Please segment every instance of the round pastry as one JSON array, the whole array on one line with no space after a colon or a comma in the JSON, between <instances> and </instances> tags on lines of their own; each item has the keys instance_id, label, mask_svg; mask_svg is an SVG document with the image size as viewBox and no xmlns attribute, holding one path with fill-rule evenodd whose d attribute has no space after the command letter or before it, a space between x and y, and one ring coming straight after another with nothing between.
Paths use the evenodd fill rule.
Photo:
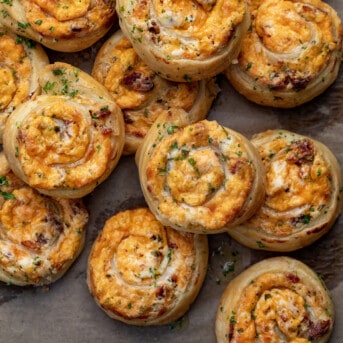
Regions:
<instances>
[{"instance_id":1,"label":"round pastry","mask_svg":"<svg viewBox=\"0 0 343 343\"><path fill-rule=\"evenodd\" d=\"M322 143L308 137L284 130L269 130L254 136L251 141L259 151L265 167L266 177L266 196L263 204L250 219L235 228L230 229L228 233L238 242L251 248L275 251L292 251L309 245L321 237L332 227L342 208L343 197L341 195L343 183L341 171L337 160L331 151Z\"/></svg>"},{"instance_id":2,"label":"round pastry","mask_svg":"<svg viewBox=\"0 0 343 343\"><path fill-rule=\"evenodd\" d=\"M0 2L0 8L1 12L0 21L4 26L22 36L32 39L53 50L67 52L74 52L82 50L89 47L105 35L116 20L115 4L115 0L106 1L102 0L93 1L89 0L68 0L54 1L32 0L9 0Z\"/></svg>"},{"instance_id":3,"label":"round pastry","mask_svg":"<svg viewBox=\"0 0 343 343\"><path fill-rule=\"evenodd\" d=\"M215 330L218 343L232 343L261 342L324 343L328 341L332 331L334 322L334 307L329 293L323 281L315 272L302 262L288 257L275 257L258 262L244 271L229 283L223 294L218 308L215 326Z\"/></svg>"},{"instance_id":4,"label":"round pastry","mask_svg":"<svg viewBox=\"0 0 343 343\"><path fill-rule=\"evenodd\" d=\"M85 228L88 221L88 213L81 200L75 199L52 198L41 194L27 185L21 180L17 178L10 168L3 152L0 152L0 281L21 286L30 285L42 285L51 283L62 277L78 256L83 248L85 240Z\"/></svg>"},{"instance_id":5,"label":"round pastry","mask_svg":"<svg viewBox=\"0 0 343 343\"><path fill-rule=\"evenodd\" d=\"M139 170L139 177L145 199L150 209L164 225L189 232L209 234L222 232L243 222L253 215L264 199L264 175L263 166L257 151L251 143L241 134L223 126L214 121L203 120L187 126L187 116L180 112L169 111L164 115L160 116L151 128L142 144L137 151L136 160Z\"/></svg>"},{"instance_id":6,"label":"round pastry","mask_svg":"<svg viewBox=\"0 0 343 343\"><path fill-rule=\"evenodd\" d=\"M342 53L342 25L339 16L331 6L320 0L256 0L250 2L252 21L251 28L244 38L241 50L237 60L224 73L235 89L249 100L261 105L270 106L278 108L291 108L306 103L326 90L337 79Z\"/></svg>"},{"instance_id":7,"label":"round pastry","mask_svg":"<svg viewBox=\"0 0 343 343\"><path fill-rule=\"evenodd\" d=\"M129 324L142 326L155 325L163 325L175 321L187 312L201 288L207 271L208 255L208 249L207 236L179 232L159 223L150 211L145 207L120 212L108 219L103 229L94 243L88 260L87 279L89 289L96 302L110 317Z\"/></svg>"},{"instance_id":8,"label":"round pastry","mask_svg":"<svg viewBox=\"0 0 343 343\"><path fill-rule=\"evenodd\" d=\"M108 177L117 164L121 155L124 143L124 125L122 113L107 90L90 76L77 68L65 63L56 63L47 66L42 72L40 80L44 94L40 95L34 100L28 101L23 105L16 108L6 122L6 133L3 144L4 150L12 170L15 174L32 187L47 195L71 198L80 198L89 193L98 185Z\"/></svg>"},{"instance_id":9,"label":"round pastry","mask_svg":"<svg viewBox=\"0 0 343 343\"><path fill-rule=\"evenodd\" d=\"M239 52L241 41L247 31L250 24L250 15L245 1L237 0L228 0L206 1L201 0L179 1L173 1L139 0L134 2L127 0L116 0L116 7L119 18L119 24L125 36L129 38L136 52L148 66L162 77L173 81L184 82L195 81L212 77L226 69Z\"/></svg>"},{"instance_id":10,"label":"round pastry","mask_svg":"<svg viewBox=\"0 0 343 343\"><path fill-rule=\"evenodd\" d=\"M38 82L39 73L42 68L49 63L48 57L42 47L31 40L18 36L0 25L0 115L0 144L2 141L4 126L7 118L18 105L29 99L33 99L40 93L41 89Z\"/></svg>"},{"instance_id":11,"label":"round pastry","mask_svg":"<svg viewBox=\"0 0 343 343\"><path fill-rule=\"evenodd\" d=\"M130 41L124 37L120 29L105 42L97 54L91 75L108 89L123 112L125 123L125 144L123 153L127 155L135 153L150 127L161 112L171 107L181 108L191 113L191 123L205 118L218 91L214 78L197 82L180 83L169 81L162 78L142 61L134 50Z\"/></svg>"}]
</instances>

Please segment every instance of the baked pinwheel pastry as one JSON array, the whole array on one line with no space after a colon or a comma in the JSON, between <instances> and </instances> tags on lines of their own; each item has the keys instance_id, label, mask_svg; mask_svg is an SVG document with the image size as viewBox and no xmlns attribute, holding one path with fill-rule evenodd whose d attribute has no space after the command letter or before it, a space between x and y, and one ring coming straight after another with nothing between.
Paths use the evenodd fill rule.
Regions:
<instances>
[{"instance_id":1,"label":"baked pinwheel pastry","mask_svg":"<svg viewBox=\"0 0 343 343\"><path fill-rule=\"evenodd\" d=\"M308 137L284 130L269 130L254 136L251 141L259 150L265 167L266 175L266 195L264 203L251 218L239 226L228 231L231 236L242 244L251 248L275 251L292 251L309 245L321 237L332 227L342 208L342 176L338 162L332 152L322 143Z\"/></svg>"},{"instance_id":2,"label":"baked pinwheel pastry","mask_svg":"<svg viewBox=\"0 0 343 343\"><path fill-rule=\"evenodd\" d=\"M49 63L48 57L41 46L30 40L18 36L0 25L0 56L0 144L2 141L2 137L5 123L7 118L18 105L29 99L35 98L42 91L38 81L39 72L43 67Z\"/></svg>"},{"instance_id":3,"label":"baked pinwheel pastry","mask_svg":"<svg viewBox=\"0 0 343 343\"><path fill-rule=\"evenodd\" d=\"M306 103L326 90L337 79L342 53L342 26L340 18L334 9L328 4L319 0L258 0L249 2L252 19L251 28L244 38L241 50L237 60L226 70L225 74L235 89L249 100L261 105L270 106L278 108L291 108Z\"/></svg>"},{"instance_id":4,"label":"baked pinwheel pastry","mask_svg":"<svg viewBox=\"0 0 343 343\"><path fill-rule=\"evenodd\" d=\"M196 82L180 83L169 81L162 78L142 61L134 50L130 41L119 30L106 41L97 54L93 67L92 76L109 90L124 114L125 128L125 144L123 153L127 155L135 153L152 124L162 112L171 107L181 108L191 114L191 123L205 118L219 90L213 78Z\"/></svg>"},{"instance_id":5,"label":"baked pinwheel pastry","mask_svg":"<svg viewBox=\"0 0 343 343\"><path fill-rule=\"evenodd\" d=\"M179 232L161 224L146 207L119 212L107 220L103 229L94 243L88 260L87 279L90 292L99 306L112 318L129 324L142 326L155 325L163 325L175 321L187 312L201 288L207 271L208 255L208 245L206 236Z\"/></svg>"},{"instance_id":6,"label":"baked pinwheel pastry","mask_svg":"<svg viewBox=\"0 0 343 343\"><path fill-rule=\"evenodd\" d=\"M241 134L223 126L215 121L203 120L190 125L187 124L187 115L173 111L170 111L158 118L149 131L144 141L137 151L136 160L139 170L140 182L145 199L150 209L164 225L188 232L209 234L223 232L248 219L257 210L264 200L264 171L258 152L248 140Z\"/></svg>"},{"instance_id":7,"label":"baked pinwheel pastry","mask_svg":"<svg viewBox=\"0 0 343 343\"><path fill-rule=\"evenodd\" d=\"M93 1L89 0L68 0L54 1L32 0L11 0L0 2L0 10L2 14L0 17L0 22L9 29L20 35L38 42L47 47L53 50L67 52L74 52L82 50L89 47L105 35L117 19L115 9L115 0L110 0L106 1L102 0Z\"/></svg>"},{"instance_id":8,"label":"baked pinwheel pastry","mask_svg":"<svg viewBox=\"0 0 343 343\"><path fill-rule=\"evenodd\" d=\"M164 78L174 81L187 82L210 78L225 70L234 58L236 58L240 48L241 42L250 24L250 15L245 1L235 0L223 0L213 1L193 0L180 2L164 1L153 1L139 0L134 2L127 0L116 0L116 7L119 18L119 24L125 36L128 37L137 53L148 66Z\"/></svg>"},{"instance_id":9,"label":"baked pinwheel pastry","mask_svg":"<svg viewBox=\"0 0 343 343\"><path fill-rule=\"evenodd\" d=\"M328 341L332 331L334 322L334 307L329 293L322 279L310 268L300 261L287 257L275 257L258 262L244 271L229 283L222 296L217 313L215 328L218 343L232 343L261 342L324 343Z\"/></svg>"},{"instance_id":10,"label":"baked pinwheel pastry","mask_svg":"<svg viewBox=\"0 0 343 343\"><path fill-rule=\"evenodd\" d=\"M85 228L88 221L88 213L81 200L77 199L70 199L54 198L42 195L14 175L10 168L3 152L0 152L0 281L21 286L50 284L63 276L79 255L83 248L85 239Z\"/></svg>"},{"instance_id":11,"label":"baked pinwheel pastry","mask_svg":"<svg viewBox=\"0 0 343 343\"><path fill-rule=\"evenodd\" d=\"M75 67L65 63L56 63L49 65L43 70L39 81L45 94L39 95L33 100L28 101L22 106L18 106L8 119L6 123L3 146L11 168L16 175L32 187L47 195L69 198L80 198L89 193L98 185L108 177L118 163L124 144L124 124L121 110L106 89L89 75Z\"/></svg>"}]
</instances>

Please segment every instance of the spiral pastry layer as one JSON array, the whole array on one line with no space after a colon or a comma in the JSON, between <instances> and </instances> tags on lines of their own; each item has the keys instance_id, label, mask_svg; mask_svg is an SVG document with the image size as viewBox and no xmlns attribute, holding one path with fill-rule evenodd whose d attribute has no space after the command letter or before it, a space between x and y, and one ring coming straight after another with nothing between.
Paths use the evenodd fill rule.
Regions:
<instances>
[{"instance_id":1,"label":"spiral pastry layer","mask_svg":"<svg viewBox=\"0 0 343 343\"><path fill-rule=\"evenodd\" d=\"M126 0L117 0L116 5L120 26L124 33L130 40L138 54L148 66L164 78L174 81L183 82L195 81L212 77L225 70L237 55L240 48L241 40L249 27L250 19L245 1L237 0L228 0L206 1L199 0L183 1L161 1L153 0L149 1L139 0L134 2Z\"/></svg>"},{"instance_id":2,"label":"spiral pastry layer","mask_svg":"<svg viewBox=\"0 0 343 343\"><path fill-rule=\"evenodd\" d=\"M251 142L258 148L264 164L266 173L266 197L264 203L249 220L237 227L229 230L229 234L242 244L251 248L276 251L292 251L309 245L329 231L340 213L342 208L342 174L337 160L331 151L323 144L308 137L284 130L268 130L253 137Z\"/></svg>"},{"instance_id":3,"label":"spiral pastry layer","mask_svg":"<svg viewBox=\"0 0 343 343\"><path fill-rule=\"evenodd\" d=\"M341 21L335 10L329 5L319 0L257 0L249 2L252 16L252 26L243 41L242 48L237 61L226 70L225 74L235 89L248 99L258 104L280 108L291 108L302 104L311 100L326 90L337 79L342 53L342 26Z\"/></svg>"},{"instance_id":4,"label":"spiral pastry layer","mask_svg":"<svg viewBox=\"0 0 343 343\"><path fill-rule=\"evenodd\" d=\"M240 134L213 121L203 120L190 125L181 113L169 111L166 115L159 117L148 133L136 156L142 190L150 209L161 222L176 229L197 233L216 233L225 231L251 217L264 200L264 176L263 167L258 152L248 140Z\"/></svg>"},{"instance_id":5,"label":"spiral pastry layer","mask_svg":"<svg viewBox=\"0 0 343 343\"><path fill-rule=\"evenodd\" d=\"M53 50L68 52L74 52L82 50L90 46L104 36L116 20L115 5L115 1L111 0L107 1L101 0L94 1L90 0L67 0L55 1L33 0L9 0L0 2L0 8L1 12L0 21L4 26L20 35L31 39Z\"/></svg>"},{"instance_id":6,"label":"spiral pastry layer","mask_svg":"<svg viewBox=\"0 0 343 343\"><path fill-rule=\"evenodd\" d=\"M87 194L108 177L118 163L124 144L124 124L121 111L105 88L84 72L68 64L62 63L55 63L46 67L43 71L40 80L44 94L39 96L34 100L27 101L24 106L18 107L11 115L6 123L6 134L4 138L4 150L14 173L32 187L47 195L71 198L79 198Z\"/></svg>"},{"instance_id":7,"label":"spiral pastry layer","mask_svg":"<svg viewBox=\"0 0 343 343\"><path fill-rule=\"evenodd\" d=\"M147 66L138 56L134 50L130 41L119 30L106 41L97 54L91 75L108 89L123 112L125 123L125 144L123 153L126 155L135 153L152 124L161 113L171 107L181 108L190 113L192 122L204 119L207 115L213 101L219 90L213 78L197 82L179 83L165 80Z\"/></svg>"},{"instance_id":8,"label":"spiral pastry layer","mask_svg":"<svg viewBox=\"0 0 343 343\"><path fill-rule=\"evenodd\" d=\"M144 326L151 325L163 325L174 321L185 314L196 297L203 283L207 271L208 255L207 236L179 232L159 223L150 211L146 207L119 212L107 220L103 229L94 243L89 257L87 273L87 279L90 292L97 303L110 317L129 324Z\"/></svg>"},{"instance_id":9,"label":"spiral pastry layer","mask_svg":"<svg viewBox=\"0 0 343 343\"><path fill-rule=\"evenodd\" d=\"M5 124L7 118L19 104L36 97L42 91L38 81L39 73L42 68L49 63L48 57L40 45L28 39L18 36L0 25L0 141L1 143Z\"/></svg>"},{"instance_id":10,"label":"spiral pastry layer","mask_svg":"<svg viewBox=\"0 0 343 343\"><path fill-rule=\"evenodd\" d=\"M51 283L62 277L78 256L83 249L85 238L85 227L88 221L88 213L81 200L73 199L54 198L42 195L17 178L10 168L3 152L0 152L0 280L7 283L23 286L28 285L42 285Z\"/></svg>"},{"instance_id":11,"label":"spiral pastry layer","mask_svg":"<svg viewBox=\"0 0 343 343\"><path fill-rule=\"evenodd\" d=\"M302 262L288 257L274 257L259 262L244 271L229 283L222 296L217 313L215 328L218 343L261 342L323 343L328 341L332 331L334 322L334 307L329 293L324 283L316 273Z\"/></svg>"}]
</instances>

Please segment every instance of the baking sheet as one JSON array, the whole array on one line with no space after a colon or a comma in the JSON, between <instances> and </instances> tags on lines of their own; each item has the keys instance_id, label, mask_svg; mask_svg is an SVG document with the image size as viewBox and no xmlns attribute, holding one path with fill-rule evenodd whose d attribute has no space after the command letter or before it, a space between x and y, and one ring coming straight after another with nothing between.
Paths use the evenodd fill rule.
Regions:
<instances>
[{"instance_id":1,"label":"baking sheet","mask_svg":"<svg viewBox=\"0 0 343 343\"><path fill-rule=\"evenodd\" d=\"M267 257L281 255L277 253L250 250L233 241L227 234L209 235L210 256L208 273L202 290L186 315L174 324L158 327L136 327L112 320L96 305L88 290L86 283L86 267L89 251L98 233L108 218L119 211L145 205L139 182L137 170L133 156L123 157L110 177L91 194L85 198L86 205L90 212L90 219L87 229L87 238L85 247L80 256L63 278L48 287L19 287L0 284L0 342L12 343L31 342L40 343L99 342L103 343L160 342L186 342L209 343L216 342L214 330L215 317L220 297L227 284L232 278L249 265ZM295 109L283 110L261 107L247 101L236 92L223 77L217 77L221 91L214 103L208 118L216 120L222 124L243 134L249 138L255 133L270 129L282 128L312 137L325 143L335 154L342 168L343 162L343 64L338 79L325 93L309 103ZM322 275L332 295L336 311L334 331L330 343L343 342L343 240L341 236L343 227L343 216L341 215L329 233L311 246L292 253L284 254L300 259ZM89 72L98 49L105 38L92 47L76 54L57 53L47 50L51 61L64 61L75 65ZM328 2L343 19L343 0L333 0ZM228 263L233 266L233 271L225 275L223 267ZM115 30L116 25L107 36Z\"/></svg>"}]
</instances>

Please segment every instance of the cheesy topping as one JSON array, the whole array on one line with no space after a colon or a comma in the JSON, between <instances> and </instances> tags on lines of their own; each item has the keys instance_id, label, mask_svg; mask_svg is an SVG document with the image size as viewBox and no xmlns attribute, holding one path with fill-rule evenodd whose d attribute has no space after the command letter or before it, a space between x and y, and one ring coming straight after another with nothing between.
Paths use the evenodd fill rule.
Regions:
<instances>
[{"instance_id":1,"label":"cheesy topping","mask_svg":"<svg viewBox=\"0 0 343 343\"><path fill-rule=\"evenodd\" d=\"M87 74L76 68L64 63L56 63L46 67L40 78L43 91L47 95L40 95L34 100L29 102L26 107L15 113L16 117L12 117L15 142L9 142L13 156L20 167L17 172L22 174L22 179L32 187L40 189L50 195L50 190L78 190L88 193L99 183L103 181L114 168L122 150L124 139L122 116L121 112L105 89ZM76 195L70 194L74 197L81 197Z\"/></svg>"},{"instance_id":2,"label":"cheesy topping","mask_svg":"<svg viewBox=\"0 0 343 343\"><path fill-rule=\"evenodd\" d=\"M32 27L35 31L46 37L51 37L57 39L66 39L66 37L74 38L76 36L85 36L100 30L103 27L110 27L114 14L114 5L112 2L83 0L66 0L58 1L52 0L48 1L40 0L24 0L23 4L25 8L26 17L28 21L28 25Z\"/></svg>"},{"instance_id":3,"label":"cheesy topping","mask_svg":"<svg viewBox=\"0 0 343 343\"><path fill-rule=\"evenodd\" d=\"M257 336L261 342L309 342L317 338L326 334L332 324L332 313L328 312L323 299L321 293L316 291L315 287L300 278L295 271L290 270L283 272L266 272L253 279L250 284L245 287L237 307L233 312L230 321L231 325L228 342L242 343L245 342L255 342Z\"/></svg>"},{"instance_id":4,"label":"cheesy topping","mask_svg":"<svg viewBox=\"0 0 343 343\"><path fill-rule=\"evenodd\" d=\"M99 116L96 120L92 118L88 107L81 106L66 99L53 97L50 102L39 104L29 112L18 128L18 151L17 156L30 186L45 189L52 189L57 187L68 188L80 188L100 178L106 170L108 161L112 158L113 151L110 128L106 130L99 126L103 120L100 114L102 109L94 110L93 117Z\"/></svg>"},{"instance_id":5,"label":"cheesy topping","mask_svg":"<svg viewBox=\"0 0 343 343\"><path fill-rule=\"evenodd\" d=\"M147 323L165 315L174 310L185 295L199 280L199 272L197 264L195 237L193 234L178 232L159 223L148 209L144 208L120 212L108 219L102 231L94 243L89 259L88 273L90 290L103 309L126 320L132 320L139 319Z\"/></svg>"},{"instance_id":6,"label":"cheesy topping","mask_svg":"<svg viewBox=\"0 0 343 343\"><path fill-rule=\"evenodd\" d=\"M310 139L293 136L282 131L278 135L268 142L258 146L263 161L266 169L266 196L265 203L249 221L255 227L259 230L262 230L275 236L284 237L304 228L311 222L324 215L327 211L332 195L331 173L326 161L319 150L318 151Z\"/></svg>"},{"instance_id":7,"label":"cheesy topping","mask_svg":"<svg viewBox=\"0 0 343 343\"><path fill-rule=\"evenodd\" d=\"M173 126L166 128L168 135L156 137L156 145L151 154L146 168L147 190L158 204L158 212L177 226L189 228L200 225L209 231L221 228L228 223L236 219L249 197L255 177L255 168L249 159L244 139L215 122L204 120L180 129Z\"/></svg>"},{"instance_id":8,"label":"cheesy topping","mask_svg":"<svg viewBox=\"0 0 343 343\"><path fill-rule=\"evenodd\" d=\"M139 139L143 139L151 126L160 114L170 107L175 108L181 108L188 112L191 111L193 106L198 99L200 90L199 82L178 83L165 80L152 71L138 56L127 38L122 37L104 57L104 61L93 69L92 75L110 91L119 107L123 110L124 114L126 139L130 141L130 136ZM132 153L130 146L126 145L123 152Z\"/></svg>"},{"instance_id":9,"label":"cheesy topping","mask_svg":"<svg viewBox=\"0 0 343 343\"><path fill-rule=\"evenodd\" d=\"M30 59L25 50L23 44L18 44L12 36L4 34L0 36L0 110L3 111L9 106L15 107L29 97L29 88L32 68Z\"/></svg>"},{"instance_id":10,"label":"cheesy topping","mask_svg":"<svg viewBox=\"0 0 343 343\"><path fill-rule=\"evenodd\" d=\"M251 29L244 38L242 48L238 60L240 68L259 84L272 90L291 90L298 91L303 89L325 69L333 52L341 50L342 38L342 28L339 19L333 9L322 1L312 0L299 1L291 0L260 0L251 2L252 24Z\"/></svg>"},{"instance_id":11,"label":"cheesy topping","mask_svg":"<svg viewBox=\"0 0 343 343\"><path fill-rule=\"evenodd\" d=\"M325 215L332 200L333 188L331 180L331 171L322 153L309 138L302 137L281 131L267 142L260 143L253 140L253 143L257 144L266 169L266 198L264 204L248 222L260 230L278 237L285 237L310 225L312 221Z\"/></svg>"},{"instance_id":12,"label":"cheesy topping","mask_svg":"<svg viewBox=\"0 0 343 343\"><path fill-rule=\"evenodd\" d=\"M88 220L88 214L80 201L52 198L43 196L25 184L8 170L6 174L0 175L0 190L1 194L0 205L0 265L6 276L5 281L22 284L42 284L49 283L55 279L57 274L66 269L78 255L83 246L85 225Z\"/></svg>"},{"instance_id":13,"label":"cheesy topping","mask_svg":"<svg viewBox=\"0 0 343 343\"><path fill-rule=\"evenodd\" d=\"M147 39L157 47L155 48L162 50L167 59L197 59L201 60L219 53L227 46L229 41L234 38L234 33L236 29L242 22L244 18L246 10L244 1L237 0L223 1L225 0L209 1L190 1L186 0L178 1L158 1L154 0L149 2L145 1L124 2L126 6L120 6L120 14L126 18L130 18L132 30L131 33L133 39L142 43L142 36L147 34Z\"/></svg>"}]
</instances>

